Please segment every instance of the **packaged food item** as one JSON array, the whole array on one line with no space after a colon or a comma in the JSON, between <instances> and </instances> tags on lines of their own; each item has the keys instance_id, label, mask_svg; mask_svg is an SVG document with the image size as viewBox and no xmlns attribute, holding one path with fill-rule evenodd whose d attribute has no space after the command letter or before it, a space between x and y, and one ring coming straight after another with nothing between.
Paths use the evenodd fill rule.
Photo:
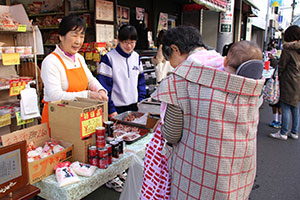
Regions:
<instances>
[{"instance_id":1,"label":"packaged food item","mask_svg":"<svg viewBox=\"0 0 300 200\"><path fill-rule=\"evenodd\" d=\"M66 185L72 184L80 181L79 177L76 174L72 169L72 168L68 166L70 166L70 162L66 162L62 163L58 163L55 167L54 169L55 169L56 178L60 187L62 187Z\"/></svg>"},{"instance_id":2,"label":"packaged food item","mask_svg":"<svg viewBox=\"0 0 300 200\"><path fill-rule=\"evenodd\" d=\"M12 18L10 13L2 13L2 15L0 17L0 29L3 30L12 31L16 31L19 24L17 21Z\"/></svg>"},{"instance_id":3,"label":"packaged food item","mask_svg":"<svg viewBox=\"0 0 300 200\"><path fill-rule=\"evenodd\" d=\"M74 171L77 175L84 176L88 177L93 175L97 168L96 166L93 166L89 164L79 163L81 162L75 161L77 162L73 162L70 166Z\"/></svg>"},{"instance_id":4,"label":"packaged food item","mask_svg":"<svg viewBox=\"0 0 300 200\"><path fill-rule=\"evenodd\" d=\"M3 53L9 54L7 53L15 53L15 47L11 46L7 47L3 47L3 51L2 49Z\"/></svg>"}]
</instances>

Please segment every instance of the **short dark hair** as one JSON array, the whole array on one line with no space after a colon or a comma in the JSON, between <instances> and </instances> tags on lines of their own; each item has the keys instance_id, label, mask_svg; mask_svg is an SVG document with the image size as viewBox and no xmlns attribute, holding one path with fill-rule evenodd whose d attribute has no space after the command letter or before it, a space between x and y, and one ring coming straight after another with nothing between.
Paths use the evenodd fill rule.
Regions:
<instances>
[{"instance_id":1,"label":"short dark hair","mask_svg":"<svg viewBox=\"0 0 300 200\"><path fill-rule=\"evenodd\" d=\"M73 14L70 14L70 15L63 17L59 25L58 34L62 36L65 36L69 31L76 30L82 30L84 33L86 30L86 26L84 22L80 17Z\"/></svg>"},{"instance_id":2,"label":"short dark hair","mask_svg":"<svg viewBox=\"0 0 300 200\"><path fill-rule=\"evenodd\" d=\"M163 52L166 57L170 56L172 52L171 46L172 44L176 45L179 49L180 53L184 54L188 54L196 48L200 47L204 47L206 48L205 44L203 42L202 37L199 31L199 30L194 27L190 26L179 26L168 30L164 35L162 43L163 45Z\"/></svg>"},{"instance_id":3,"label":"short dark hair","mask_svg":"<svg viewBox=\"0 0 300 200\"><path fill-rule=\"evenodd\" d=\"M168 30L163 29L158 33L157 40L157 45L158 47L161 43L162 45L162 42L163 38L167 31Z\"/></svg>"},{"instance_id":4,"label":"short dark hair","mask_svg":"<svg viewBox=\"0 0 300 200\"><path fill-rule=\"evenodd\" d=\"M299 41L300 39L300 27L296 25L291 25L293 26L290 26L285 30L284 35L284 41L289 42L295 41Z\"/></svg>"},{"instance_id":5,"label":"short dark hair","mask_svg":"<svg viewBox=\"0 0 300 200\"><path fill-rule=\"evenodd\" d=\"M249 41L244 40L235 43L231 46L228 52L227 59L227 65L232 67L235 69L236 69L243 63L249 60L262 60L262 52L258 45L254 43Z\"/></svg>"},{"instance_id":6,"label":"short dark hair","mask_svg":"<svg viewBox=\"0 0 300 200\"><path fill-rule=\"evenodd\" d=\"M119 41L132 40L137 40L138 38L137 32L135 27L131 25L126 24L122 26L121 26L118 32L118 37Z\"/></svg>"}]
</instances>

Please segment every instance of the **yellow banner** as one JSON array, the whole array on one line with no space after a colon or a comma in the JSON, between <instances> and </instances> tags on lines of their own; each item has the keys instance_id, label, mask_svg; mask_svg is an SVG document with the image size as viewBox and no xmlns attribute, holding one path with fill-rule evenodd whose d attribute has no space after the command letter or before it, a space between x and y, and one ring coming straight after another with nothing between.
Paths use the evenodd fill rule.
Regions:
<instances>
[{"instance_id":1,"label":"yellow banner","mask_svg":"<svg viewBox=\"0 0 300 200\"><path fill-rule=\"evenodd\" d=\"M20 64L20 55L17 53L12 53L8 54L2 54L2 59L3 65L15 65Z\"/></svg>"},{"instance_id":2,"label":"yellow banner","mask_svg":"<svg viewBox=\"0 0 300 200\"><path fill-rule=\"evenodd\" d=\"M5 114L1 116L0 117L0 127L3 127L11 124L11 117L10 113L6 114Z\"/></svg>"},{"instance_id":3,"label":"yellow banner","mask_svg":"<svg viewBox=\"0 0 300 200\"><path fill-rule=\"evenodd\" d=\"M10 86L9 96L15 96L19 95L22 90L25 89L26 82L25 81L21 81L23 82L11 83Z\"/></svg>"},{"instance_id":4,"label":"yellow banner","mask_svg":"<svg viewBox=\"0 0 300 200\"><path fill-rule=\"evenodd\" d=\"M22 120L21 115L21 113L20 112L16 112L17 126L23 125L29 123L30 123L34 121L34 119Z\"/></svg>"}]
</instances>

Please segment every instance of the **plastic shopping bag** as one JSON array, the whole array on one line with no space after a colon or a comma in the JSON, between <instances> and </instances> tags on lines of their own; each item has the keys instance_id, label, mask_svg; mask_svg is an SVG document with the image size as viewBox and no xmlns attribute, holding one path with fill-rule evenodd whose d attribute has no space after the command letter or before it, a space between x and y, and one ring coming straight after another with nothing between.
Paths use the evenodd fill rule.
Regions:
<instances>
[{"instance_id":1,"label":"plastic shopping bag","mask_svg":"<svg viewBox=\"0 0 300 200\"><path fill-rule=\"evenodd\" d=\"M129 169L127 178L122 192L119 200L139 200L140 198L140 193L142 185L143 179L143 175L144 161L136 155L134 155L131 161L131 165Z\"/></svg>"}]
</instances>

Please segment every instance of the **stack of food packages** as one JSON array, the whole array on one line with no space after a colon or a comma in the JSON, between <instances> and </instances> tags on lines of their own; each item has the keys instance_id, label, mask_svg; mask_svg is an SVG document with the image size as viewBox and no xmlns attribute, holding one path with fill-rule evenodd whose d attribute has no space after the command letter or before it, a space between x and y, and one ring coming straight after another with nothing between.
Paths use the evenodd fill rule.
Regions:
<instances>
[{"instance_id":1,"label":"stack of food packages","mask_svg":"<svg viewBox=\"0 0 300 200\"><path fill-rule=\"evenodd\" d=\"M12 83L25 82L27 83L32 80L32 77L26 77L10 76L6 76L4 77L0 77L0 87L7 86L11 85Z\"/></svg>"},{"instance_id":2,"label":"stack of food packages","mask_svg":"<svg viewBox=\"0 0 300 200\"><path fill-rule=\"evenodd\" d=\"M140 128L112 122L113 121L104 121L105 127L96 127L96 146L89 146L89 164L94 166L98 166L99 168L104 169L108 167L112 162L120 157L124 152L125 145L125 141L133 141L142 136L139 133L141 132Z\"/></svg>"},{"instance_id":3,"label":"stack of food packages","mask_svg":"<svg viewBox=\"0 0 300 200\"><path fill-rule=\"evenodd\" d=\"M38 147L33 143L35 142L30 142L27 146L27 156L28 162L32 162L37 160L42 159L54 154L63 150L65 148L60 145L53 139L49 140L51 141L45 142L45 143L43 147Z\"/></svg>"}]
</instances>

